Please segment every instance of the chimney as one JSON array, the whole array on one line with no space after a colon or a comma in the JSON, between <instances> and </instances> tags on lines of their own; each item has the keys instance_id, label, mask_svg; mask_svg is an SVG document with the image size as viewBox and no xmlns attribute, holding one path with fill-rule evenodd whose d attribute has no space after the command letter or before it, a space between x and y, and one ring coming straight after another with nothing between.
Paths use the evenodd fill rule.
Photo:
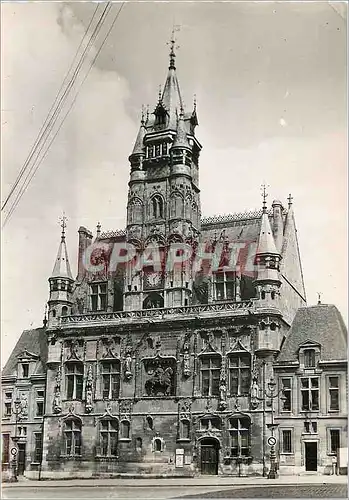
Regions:
<instances>
[{"instance_id":1,"label":"chimney","mask_svg":"<svg viewBox=\"0 0 349 500\"><path fill-rule=\"evenodd\" d=\"M83 263L83 256L87 247L91 244L93 236L91 232L84 227L80 227L78 231L79 235L79 239L78 260L78 272L77 281L82 281L82 280L85 275L86 271L85 267Z\"/></svg>"}]
</instances>

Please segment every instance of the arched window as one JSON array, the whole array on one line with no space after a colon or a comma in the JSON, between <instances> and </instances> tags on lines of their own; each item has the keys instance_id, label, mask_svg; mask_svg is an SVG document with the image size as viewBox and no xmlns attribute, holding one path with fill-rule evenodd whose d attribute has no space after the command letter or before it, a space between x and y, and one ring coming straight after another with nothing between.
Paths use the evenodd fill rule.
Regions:
<instances>
[{"instance_id":1,"label":"arched window","mask_svg":"<svg viewBox=\"0 0 349 500\"><path fill-rule=\"evenodd\" d=\"M230 395L245 395L249 394L251 381L250 379L251 367L251 358L249 353L238 353L229 355L229 375Z\"/></svg>"},{"instance_id":2,"label":"arched window","mask_svg":"<svg viewBox=\"0 0 349 500\"><path fill-rule=\"evenodd\" d=\"M120 437L123 439L129 439L130 437L130 422L126 420L120 423Z\"/></svg>"},{"instance_id":3,"label":"arched window","mask_svg":"<svg viewBox=\"0 0 349 500\"><path fill-rule=\"evenodd\" d=\"M81 456L81 422L77 419L71 418L66 420L64 424L64 430L65 450L65 454L69 456Z\"/></svg>"},{"instance_id":4,"label":"arched window","mask_svg":"<svg viewBox=\"0 0 349 500\"><path fill-rule=\"evenodd\" d=\"M138 437L136 439L136 450L139 451L142 449L142 438Z\"/></svg>"},{"instance_id":5,"label":"arched window","mask_svg":"<svg viewBox=\"0 0 349 500\"><path fill-rule=\"evenodd\" d=\"M129 202L128 207L128 220L129 224L138 224L142 223L143 209L143 205L142 201L138 198L134 198Z\"/></svg>"},{"instance_id":6,"label":"arched window","mask_svg":"<svg viewBox=\"0 0 349 500\"><path fill-rule=\"evenodd\" d=\"M180 439L190 439L190 424L189 420L185 419L184 419L180 421Z\"/></svg>"},{"instance_id":7,"label":"arched window","mask_svg":"<svg viewBox=\"0 0 349 500\"><path fill-rule=\"evenodd\" d=\"M275 291L272 291L271 294L271 299L274 300L276 295Z\"/></svg>"},{"instance_id":8,"label":"arched window","mask_svg":"<svg viewBox=\"0 0 349 500\"><path fill-rule=\"evenodd\" d=\"M213 355L205 355L201 357L200 369L201 381L201 392L203 396L215 396L219 395L219 385L221 365L221 357Z\"/></svg>"},{"instance_id":9,"label":"arched window","mask_svg":"<svg viewBox=\"0 0 349 500\"><path fill-rule=\"evenodd\" d=\"M56 316L56 310L54 309L53 308L52 313L53 318L57 317Z\"/></svg>"},{"instance_id":10,"label":"arched window","mask_svg":"<svg viewBox=\"0 0 349 500\"><path fill-rule=\"evenodd\" d=\"M159 294L155 293L150 293L143 302L143 309L159 308L163 308L164 306L164 301L163 297Z\"/></svg>"},{"instance_id":11,"label":"arched window","mask_svg":"<svg viewBox=\"0 0 349 500\"><path fill-rule=\"evenodd\" d=\"M211 416L213 417L204 417L200 419L200 430L205 430L203 431L209 430L209 431L213 429L216 430L220 430L221 428L221 421L220 417L216 416Z\"/></svg>"},{"instance_id":12,"label":"arched window","mask_svg":"<svg viewBox=\"0 0 349 500\"><path fill-rule=\"evenodd\" d=\"M267 292L263 291L261 293L261 299L265 300L264 299L266 298L266 293Z\"/></svg>"},{"instance_id":13,"label":"arched window","mask_svg":"<svg viewBox=\"0 0 349 500\"><path fill-rule=\"evenodd\" d=\"M148 426L151 429L153 429L153 418L151 416L147 416L146 418Z\"/></svg>"},{"instance_id":14,"label":"arched window","mask_svg":"<svg viewBox=\"0 0 349 500\"><path fill-rule=\"evenodd\" d=\"M110 418L105 418L100 421L100 443L101 455L106 457L108 456L113 457L117 457L118 439L118 420Z\"/></svg>"},{"instance_id":15,"label":"arched window","mask_svg":"<svg viewBox=\"0 0 349 500\"><path fill-rule=\"evenodd\" d=\"M264 322L261 322L260 325L260 330L265 330L266 326Z\"/></svg>"},{"instance_id":16,"label":"arched window","mask_svg":"<svg viewBox=\"0 0 349 500\"><path fill-rule=\"evenodd\" d=\"M190 194L188 194L185 199L185 218L191 220L192 220L192 210L191 212L192 206L192 199Z\"/></svg>"},{"instance_id":17,"label":"arched window","mask_svg":"<svg viewBox=\"0 0 349 500\"><path fill-rule=\"evenodd\" d=\"M68 308L67 306L63 306L62 309L62 316L66 316L68 313Z\"/></svg>"},{"instance_id":18,"label":"arched window","mask_svg":"<svg viewBox=\"0 0 349 500\"><path fill-rule=\"evenodd\" d=\"M273 321L270 325L270 329L273 331L275 331L277 328L277 324L274 322Z\"/></svg>"},{"instance_id":19,"label":"arched window","mask_svg":"<svg viewBox=\"0 0 349 500\"><path fill-rule=\"evenodd\" d=\"M171 200L171 206L170 210L171 214L171 218L181 218L183 217L184 205L184 201L182 196L177 192L176 192L172 195Z\"/></svg>"},{"instance_id":20,"label":"arched window","mask_svg":"<svg viewBox=\"0 0 349 500\"><path fill-rule=\"evenodd\" d=\"M155 452L161 452L162 450L162 440L159 438L155 438L153 444L154 453Z\"/></svg>"},{"instance_id":21,"label":"arched window","mask_svg":"<svg viewBox=\"0 0 349 500\"><path fill-rule=\"evenodd\" d=\"M245 417L241 417L231 418L229 421L229 428L231 451L231 456L234 457L250 456L250 421L248 417Z\"/></svg>"},{"instance_id":22,"label":"arched window","mask_svg":"<svg viewBox=\"0 0 349 500\"><path fill-rule=\"evenodd\" d=\"M151 202L151 216L156 219L165 217L164 216L164 204L163 199L160 195L156 195L152 197Z\"/></svg>"},{"instance_id":23,"label":"arched window","mask_svg":"<svg viewBox=\"0 0 349 500\"><path fill-rule=\"evenodd\" d=\"M65 364L66 382L66 396L68 400L82 400L83 378L83 364L79 362L68 362Z\"/></svg>"}]
</instances>

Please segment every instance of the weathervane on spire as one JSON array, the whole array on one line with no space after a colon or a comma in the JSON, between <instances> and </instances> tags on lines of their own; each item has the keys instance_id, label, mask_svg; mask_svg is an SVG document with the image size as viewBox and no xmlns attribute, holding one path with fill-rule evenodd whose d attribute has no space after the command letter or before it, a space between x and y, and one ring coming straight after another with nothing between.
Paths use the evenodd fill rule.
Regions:
<instances>
[{"instance_id":1,"label":"weathervane on spire","mask_svg":"<svg viewBox=\"0 0 349 500\"><path fill-rule=\"evenodd\" d=\"M317 292L318 298L318 305L321 305L321 297L322 293L321 292Z\"/></svg>"},{"instance_id":2,"label":"weathervane on spire","mask_svg":"<svg viewBox=\"0 0 349 500\"><path fill-rule=\"evenodd\" d=\"M291 194L290 193L287 199L288 199L288 208L291 208L292 204L293 198Z\"/></svg>"},{"instance_id":3,"label":"weathervane on spire","mask_svg":"<svg viewBox=\"0 0 349 500\"><path fill-rule=\"evenodd\" d=\"M267 189L268 186L269 188L269 185L267 185L264 183L261 187L263 203L262 208L263 208L263 212L266 213L267 209L267 205L266 200L268 196Z\"/></svg>"},{"instance_id":4,"label":"weathervane on spire","mask_svg":"<svg viewBox=\"0 0 349 500\"><path fill-rule=\"evenodd\" d=\"M170 45L170 62L169 69L175 69L175 56L176 58L175 49L179 49L179 46L174 47L176 42L175 35L175 31L179 31L180 30L180 26L174 24L173 27L171 35L171 38L169 42L167 42L167 45Z\"/></svg>"},{"instance_id":5,"label":"weathervane on spire","mask_svg":"<svg viewBox=\"0 0 349 500\"><path fill-rule=\"evenodd\" d=\"M59 219L60 225L62 229L61 237L62 243L65 239L65 229L67 226L66 222L67 222L68 219L67 218L65 215L65 213L63 210L63 216L60 218Z\"/></svg>"}]
</instances>

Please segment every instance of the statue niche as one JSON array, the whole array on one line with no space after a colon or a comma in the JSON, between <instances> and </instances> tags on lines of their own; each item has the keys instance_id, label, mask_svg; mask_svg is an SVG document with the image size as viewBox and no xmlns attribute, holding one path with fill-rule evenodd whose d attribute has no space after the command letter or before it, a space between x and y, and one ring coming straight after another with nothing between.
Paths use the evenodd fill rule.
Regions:
<instances>
[{"instance_id":1,"label":"statue niche","mask_svg":"<svg viewBox=\"0 0 349 500\"><path fill-rule=\"evenodd\" d=\"M175 371L176 361L174 357L163 357L159 355L153 358L147 358L143 360L145 371L147 375L147 379L145 383L145 391L148 396L170 396L174 395L175 389Z\"/></svg>"}]
</instances>

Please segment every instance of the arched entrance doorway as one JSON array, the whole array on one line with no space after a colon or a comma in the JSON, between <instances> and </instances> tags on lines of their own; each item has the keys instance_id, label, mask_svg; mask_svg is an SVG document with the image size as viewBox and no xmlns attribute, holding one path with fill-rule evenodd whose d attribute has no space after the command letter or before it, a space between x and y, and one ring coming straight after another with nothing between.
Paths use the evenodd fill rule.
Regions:
<instances>
[{"instance_id":1,"label":"arched entrance doorway","mask_svg":"<svg viewBox=\"0 0 349 500\"><path fill-rule=\"evenodd\" d=\"M219 448L219 443L216 439L212 438L203 438L200 442L200 454L201 460L200 462L201 474L210 475L217 475L218 473Z\"/></svg>"}]
</instances>

